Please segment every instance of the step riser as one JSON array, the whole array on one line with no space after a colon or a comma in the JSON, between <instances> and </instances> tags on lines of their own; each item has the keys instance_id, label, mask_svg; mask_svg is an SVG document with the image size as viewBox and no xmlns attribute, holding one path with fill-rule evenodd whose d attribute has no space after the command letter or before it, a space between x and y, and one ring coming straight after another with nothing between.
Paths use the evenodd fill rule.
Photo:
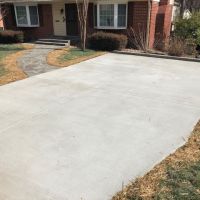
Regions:
<instances>
[{"instance_id":1,"label":"step riser","mask_svg":"<svg viewBox=\"0 0 200 200\"><path fill-rule=\"evenodd\" d=\"M42 42L46 42L59 43L69 43L69 40L61 40L47 39L40 39L36 41Z\"/></svg>"},{"instance_id":2,"label":"step riser","mask_svg":"<svg viewBox=\"0 0 200 200\"><path fill-rule=\"evenodd\" d=\"M43 39L39 39L34 43L39 44L48 45L63 46L69 47L70 45L70 40L65 39L51 38L41 38Z\"/></svg>"},{"instance_id":3,"label":"step riser","mask_svg":"<svg viewBox=\"0 0 200 200\"><path fill-rule=\"evenodd\" d=\"M37 44L48 45L63 46L69 46L69 44L61 43L54 43L46 42L42 42L36 41L38 42L34 42Z\"/></svg>"}]
</instances>

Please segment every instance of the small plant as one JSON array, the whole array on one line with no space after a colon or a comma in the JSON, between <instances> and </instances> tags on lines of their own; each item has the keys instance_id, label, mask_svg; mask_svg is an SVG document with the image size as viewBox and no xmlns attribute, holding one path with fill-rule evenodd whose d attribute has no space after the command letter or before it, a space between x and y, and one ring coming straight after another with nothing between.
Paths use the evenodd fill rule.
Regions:
<instances>
[{"instance_id":1,"label":"small plant","mask_svg":"<svg viewBox=\"0 0 200 200\"><path fill-rule=\"evenodd\" d=\"M197 52L196 49L197 46L195 40L191 38L192 39L186 39L185 42L184 50L184 54L191 55L196 55Z\"/></svg>"},{"instance_id":2,"label":"small plant","mask_svg":"<svg viewBox=\"0 0 200 200\"><path fill-rule=\"evenodd\" d=\"M184 41L179 38L175 37L171 39L169 43L169 46L167 48L168 54L172 56L182 56L184 53L184 48L185 44L184 46Z\"/></svg>"},{"instance_id":3,"label":"small plant","mask_svg":"<svg viewBox=\"0 0 200 200\"><path fill-rule=\"evenodd\" d=\"M127 31L128 39L131 47L134 48L138 49L139 50L147 51L146 33L146 28L145 30L144 26L138 25L138 27L136 28L130 27Z\"/></svg>"},{"instance_id":4,"label":"small plant","mask_svg":"<svg viewBox=\"0 0 200 200\"><path fill-rule=\"evenodd\" d=\"M126 48L127 44L128 41L127 36L120 34L109 33L103 32L97 32L93 34L88 38L89 45L91 49L107 51L118 50L122 50L120 49Z\"/></svg>"},{"instance_id":5,"label":"small plant","mask_svg":"<svg viewBox=\"0 0 200 200\"><path fill-rule=\"evenodd\" d=\"M24 41L24 35L22 31L14 31L10 30L6 30L4 31L0 31L0 43L20 43Z\"/></svg>"}]
</instances>

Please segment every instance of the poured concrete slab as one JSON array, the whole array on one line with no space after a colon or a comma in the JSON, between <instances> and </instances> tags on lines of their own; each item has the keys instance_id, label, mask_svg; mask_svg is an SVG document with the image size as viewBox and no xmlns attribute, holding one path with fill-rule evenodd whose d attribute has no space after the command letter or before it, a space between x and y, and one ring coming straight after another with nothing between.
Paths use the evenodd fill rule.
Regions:
<instances>
[{"instance_id":1,"label":"poured concrete slab","mask_svg":"<svg viewBox=\"0 0 200 200\"><path fill-rule=\"evenodd\" d=\"M106 55L69 67L36 76L0 87L0 199L8 200L109 200L121 187L122 183L127 184L130 180L142 175L183 143L200 117L200 67L198 63L114 54L106 54Z\"/></svg>"}]
</instances>

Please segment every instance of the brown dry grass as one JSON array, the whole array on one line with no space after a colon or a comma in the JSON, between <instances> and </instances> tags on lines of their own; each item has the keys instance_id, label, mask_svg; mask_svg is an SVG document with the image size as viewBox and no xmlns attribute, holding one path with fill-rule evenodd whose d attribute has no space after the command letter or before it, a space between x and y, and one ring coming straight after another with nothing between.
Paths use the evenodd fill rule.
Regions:
<instances>
[{"instance_id":1,"label":"brown dry grass","mask_svg":"<svg viewBox=\"0 0 200 200\"><path fill-rule=\"evenodd\" d=\"M50 65L60 67L67 67L71 65L79 63L83 61L87 61L86 60L94 58L105 54L105 52L96 52L95 54L88 56L83 56L72 60L64 61L60 60L59 58L63 55L68 53L69 49L70 48L64 48L60 49L56 49L49 53L47 57L47 63Z\"/></svg>"},{"instance_id":2,"label":"brown dry grass","mask_svg":"<svg viewBox=\"0 0 200 200\"><path fill-rule=\"evenodd\" d=\"M150 200L154 199L155 194L159 192L160 189L159 186L160 181L165 179L166 177L166 168L167 166L171 166L178 169L182 167L186 166L192 163L198 162L200 159L200 120L194 129L194 130L187 143L182 147L178 149L177 149L175 153L169 156L159 164L157 165L149 172L144 176L131 183L127 186L120 192L115 195L112 199L113 200L126 200L135 199Z\"/></svg>"},{"instance_id":3,"label":"brown dry grass","mask_svg":"<svg viewBox=\"0 0 200 200\"><path fill-rule=\"evenodd\" d=\"M17 60L19 57L23 56L26 51L32 49L33 47L33 45L25 45L25 44L21 46L23 46L25 50L20 51L15 53L13 53L7 56L3 59L2 63L4 67L8 72L4 75L0 77L0 86L5 84L19 80L21 80L27 77L27 76L23 71L23 70L18 67Z\"/></svg>"}]
</instances>

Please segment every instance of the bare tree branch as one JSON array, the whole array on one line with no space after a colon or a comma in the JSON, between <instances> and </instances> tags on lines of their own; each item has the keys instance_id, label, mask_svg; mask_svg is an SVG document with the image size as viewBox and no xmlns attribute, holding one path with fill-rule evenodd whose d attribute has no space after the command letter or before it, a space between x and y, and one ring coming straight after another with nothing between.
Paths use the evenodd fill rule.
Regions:
<instances>
[{"instance_id":1,"label":"bare tree branch","mask_svg":"<svg viewBox=\"0 0 200 200\"><path fill-rule=\"evenodd\" d=\"M137 48L138 49L146 52L148 48L148 46L146 44L146 29L145 25L141 24L138 24L138 26L133 28L134 27L130 27L127 31L127 34L130 42L132 46Z\"/></svg>"},{"instance_id":2,"label":"bare tree branch","mask_svg":"<svg viewBox=\"0 0 200 200\"><path fill-rule=\"evenodd\" d=\"M200 9L200 0L177 0L175 1L179 4L180 8L180 14L183 18L184 12L185 10L189 10L190 12L199 11Z\"/></svg>"}]
</instances>

